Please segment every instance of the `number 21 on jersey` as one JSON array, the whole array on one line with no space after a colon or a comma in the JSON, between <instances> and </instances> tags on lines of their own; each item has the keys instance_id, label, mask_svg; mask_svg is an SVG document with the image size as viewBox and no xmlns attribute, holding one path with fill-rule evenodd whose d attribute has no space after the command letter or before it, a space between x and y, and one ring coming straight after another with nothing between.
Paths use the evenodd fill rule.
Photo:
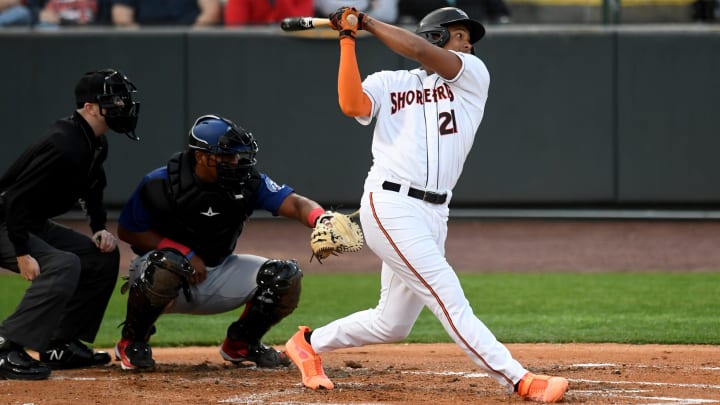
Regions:
<instances>
[{"instance_id":1,"label":"number 21 on jersey","mask_svg":"<svg viewBox=\"0 0 720 405\"><path fill-rule=\"evenodd\" d=\"M448 112L446 111L439 113L439 134L442 136L457 133L457 127L456 123L455 112L453 108Z\"/></svg>"}]
</instances>

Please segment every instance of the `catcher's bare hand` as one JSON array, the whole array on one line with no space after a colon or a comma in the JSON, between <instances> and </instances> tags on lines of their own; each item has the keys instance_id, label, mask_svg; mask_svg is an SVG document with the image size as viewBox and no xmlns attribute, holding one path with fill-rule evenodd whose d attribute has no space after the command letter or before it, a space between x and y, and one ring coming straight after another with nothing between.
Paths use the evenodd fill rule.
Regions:
<instances>
[{"instance_id":1,"label":"catcher's bare hand","mask_svg":"<svg viewBox=\"0 0 720 405\"><path fill-rule=\"evenodd\" d=\"M350 216L337 212L331 211L327 211L317 219L316 225L311 234L311 239L310 243L313 255L311 258L315 257L320 262L331 255L336 255L340 253L360 251L364 244L362 231L360 227L357 223L353 222Z\"/></svg>"},{"instance_id":2,"label":"catcher's bare hand","mask_svg":"<svg viewBox=\"0 0 720 405\"><path fill-rule=\"evenodd\" d=\"M198 255L194 255L189 261L190 264L194 270L193 274L187 279L191 285L195 285L200 283L204 281L207 277L207 273L206 266L203 260Z\"/></svg>"}]
</instances>

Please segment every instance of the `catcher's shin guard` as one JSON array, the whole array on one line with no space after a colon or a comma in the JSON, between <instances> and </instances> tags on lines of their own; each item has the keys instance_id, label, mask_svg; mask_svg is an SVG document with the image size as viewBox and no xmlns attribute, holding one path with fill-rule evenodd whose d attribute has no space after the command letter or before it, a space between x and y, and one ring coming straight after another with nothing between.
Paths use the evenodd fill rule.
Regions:
<instances>
[{"instance_id":1,"label":"catcher's shin guard","mask_svg":"<svg viewBox=\"0 0 720 405\"><path fill-rule=\"evenodd\" d=\"M153 325L168 304L172 302L179 294L181 287L189 301L190 297L188 278L194 271L185 257L173 249L163 249L152 252L148 257L143 274L131 285L128 301L126 318L121 336L135 340L147 341L152 333Z\"/></svg>"},{"instance_id":2,"label":"catcher's shin guard","mask_svg":"<svg viewBox=\"0 0 720 405\"><path fill-rule=\"evenodd\" d=\"M122 338L127 338L133 341L142 341L147 342L154 329L154 324L164 310L165 305L159 306L152 305L139 282L141 280L137 280L130 288L126 312L126 318L123 325L122 334Z\"/></svg>"},{"instance_id":3,"label":"catcher's shin guard","mask_svg":"<svg viewBox=\"0 0 720 405\"><path fill-rule=\"evenodd\" d=\"M238 321L232 323L228 328L227 335L229 339L241 341L251 344L259 343L261 338L268 332L271 327L293 312L297 306L300 298L302 272L295 261L268 260L260 268L257 277L258 288L253 297L246 305L243 313Z\"/></svg>"}]
</instances>

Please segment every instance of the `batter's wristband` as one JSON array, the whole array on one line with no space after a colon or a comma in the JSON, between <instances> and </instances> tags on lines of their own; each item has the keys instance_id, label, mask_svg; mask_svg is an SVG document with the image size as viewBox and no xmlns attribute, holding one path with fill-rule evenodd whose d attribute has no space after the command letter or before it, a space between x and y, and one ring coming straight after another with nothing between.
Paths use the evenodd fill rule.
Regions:
<instances>
[{"instance_id":1,"label":"batter's wristband","mask_svg":"<svg viewBox=\"0 0 720 405\"><path fill-rule=\"evenodd\" d=\"M354 43L355 39L355 33L351 30L343 30L339 32L339 37L341 40L347 38L353 41Z\"/></svg>"},{"instance_id":2,"label":"batter's wristband","mask_svg":"<svg viewBox=\"0 0 720 405\"><path fill-rule=\"evenodd\" d=\"M309 224L314 227L318 218L326 211L322 208L316 208L312 210L311 210L307 217L308 223Z\"/></svg>"},{"instance_id":3,"label":"batter's wristband","mask_svg":"<svg viewBox=\"0 0 720 405\"><path fill-rule=\"evenodd\" d=\"M171 248L177 250L187 258L189 259L194 253L190 248L186 246L172 240L168 238L163 238L158 244L157 249Z\"/></svg>"}]
</instances>

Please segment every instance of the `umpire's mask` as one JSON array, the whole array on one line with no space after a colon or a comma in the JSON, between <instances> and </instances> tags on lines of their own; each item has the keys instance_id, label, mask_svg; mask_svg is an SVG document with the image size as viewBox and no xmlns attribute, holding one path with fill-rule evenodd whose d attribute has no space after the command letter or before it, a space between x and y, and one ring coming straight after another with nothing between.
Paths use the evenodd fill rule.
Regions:
<instances>
[{"instance_id":1,"label":"umpire's mask","mask_svg":"<svg viewBox=\"0 0 720 405\"><path fill-rule=\"evenodd\" d=\"M76 97L76 103L79 109L86 102L97 103L110 129L116 132L126 134L130 139L137 140L141 139L135 133L140 107L140 103L132 100L132 94L137 92L136 86L124 75L115 69L106 69L87 73L80 79L75 89Z\"/></svg>"}]
</instances>

